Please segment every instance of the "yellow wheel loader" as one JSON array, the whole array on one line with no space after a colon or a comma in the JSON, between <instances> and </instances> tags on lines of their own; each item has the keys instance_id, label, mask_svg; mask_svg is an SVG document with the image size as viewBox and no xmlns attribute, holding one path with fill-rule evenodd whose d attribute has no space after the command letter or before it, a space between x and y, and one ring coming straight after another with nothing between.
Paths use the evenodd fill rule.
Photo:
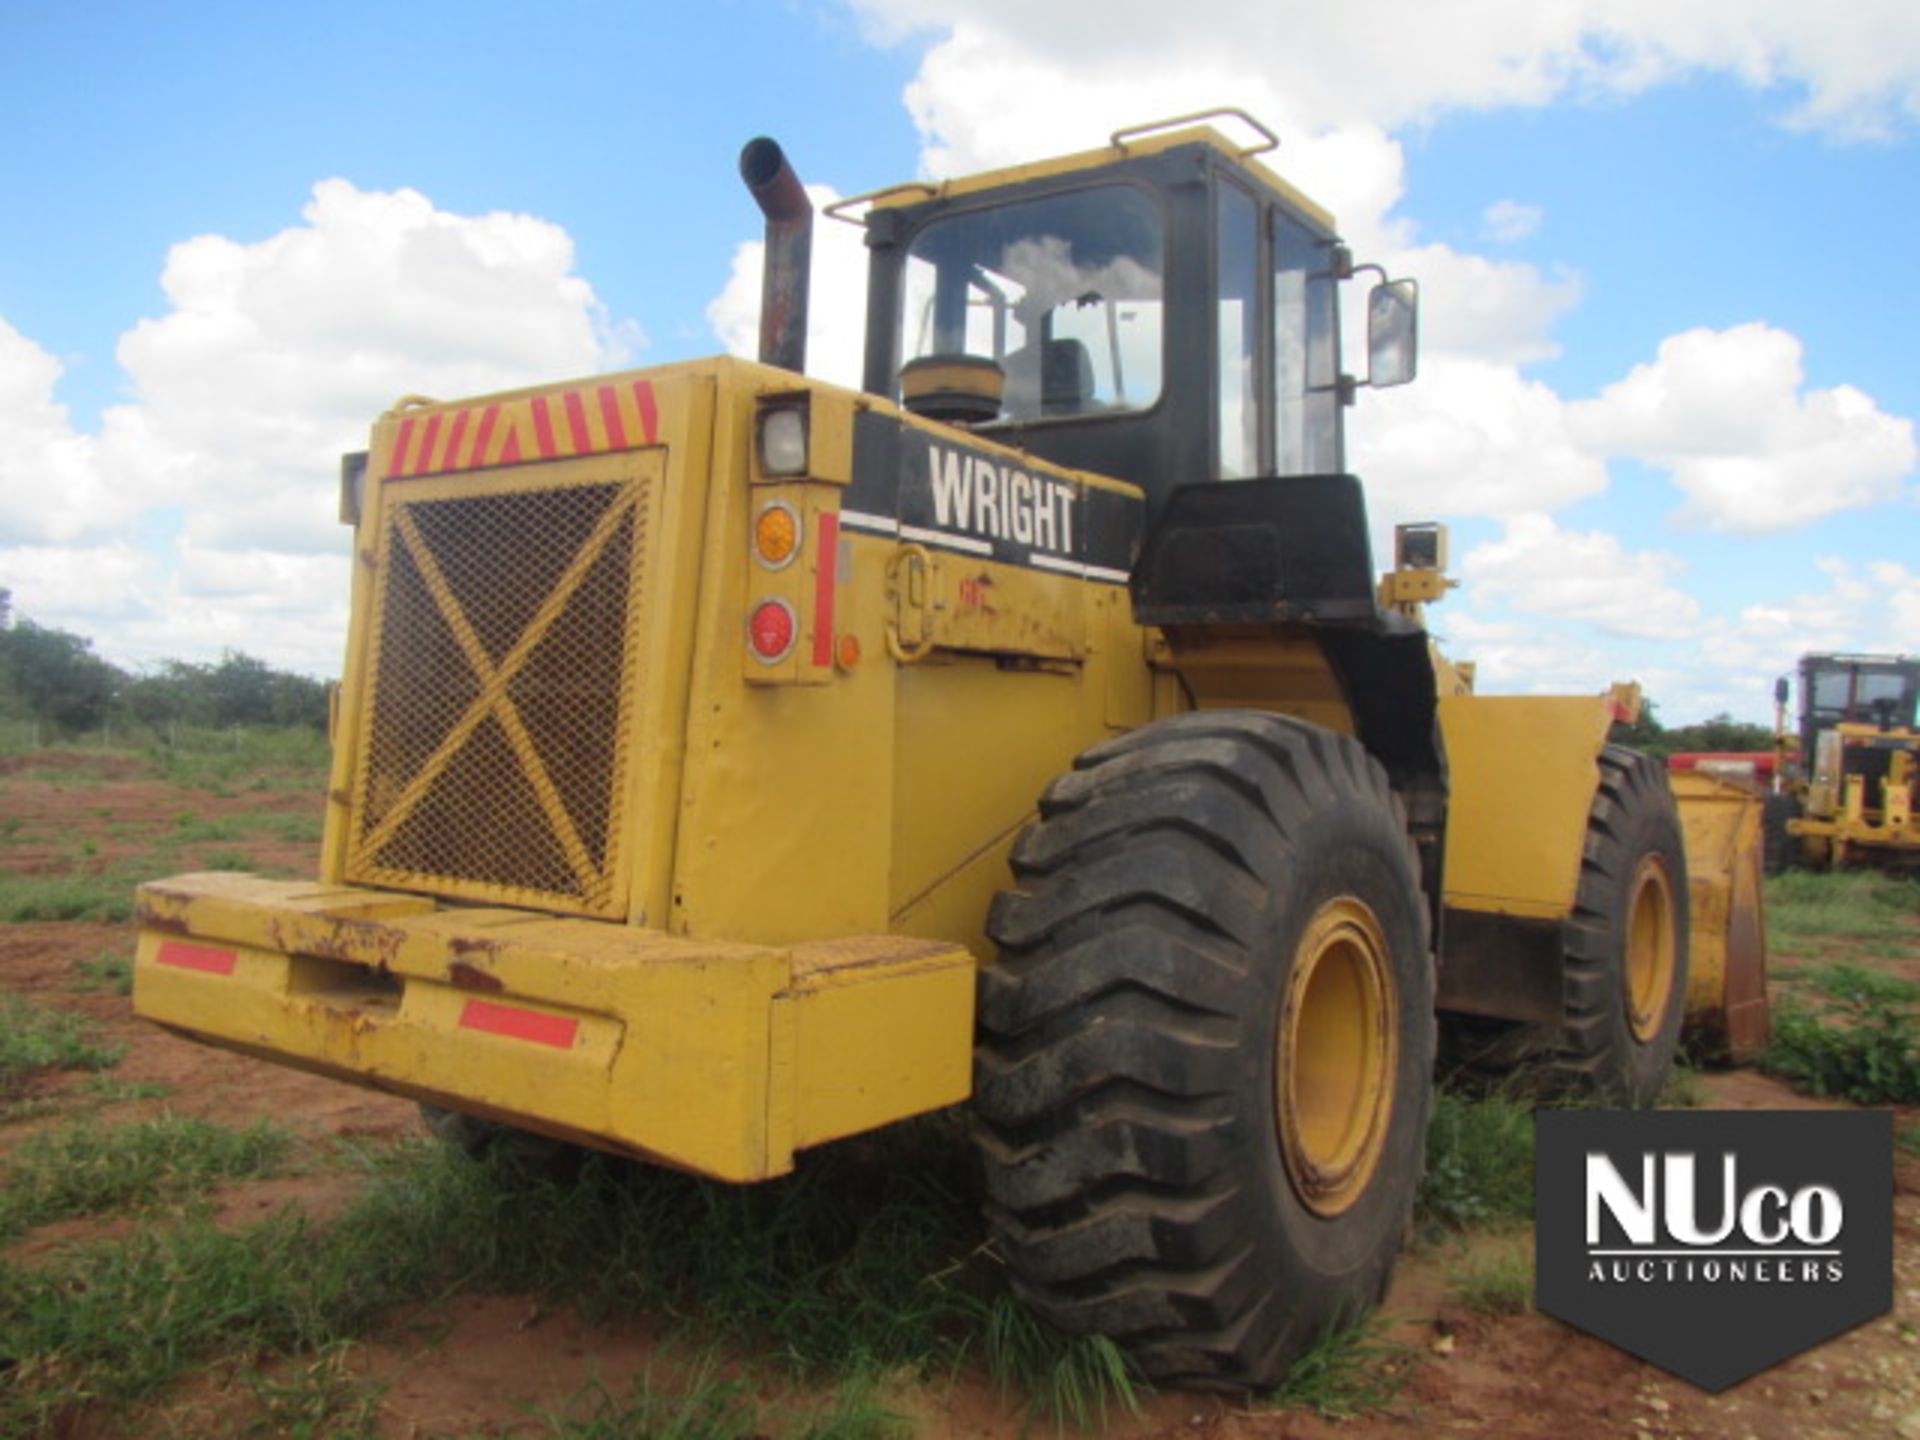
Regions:
<instances>
[{"instance_id":1,"label":"yellow wheel loader","mask_svg":"<svg viewBox=\"0 0 1920 1440\"><path fill-rule=\"evenodd\" d=\"M900 186L836 207L871 247L864 388L851 391L803 376L810 207L776 144L751 142L741 167L769 222L760 360L716 358L454 401L403 400L343 468L343 515L355 530L353 597L320 874L312 883L194 874L141 887L136 1007L195 1039L419 1099L455 1139L524 1131L743 1183L788 1172L797 1151L944 1106L971 1104L994 1244L1020 1293L1060 1326L1110 1335L1157 1381L1239 1389L1273 1384L1303 1345L1383 1292L1422 1173L1438 1015L1511 1028L1565 1088L1634 1105L1653 1100L1691 1012L1739 1052L1765 1034L1755 800L1709 780L1678 803L1660 767L1605 742L1631 694L1485 698L1433 647L1420 614L1447 589L1443 531L1404 526L1392 572L1377 579L1360 483L1344 470L1343 412L1359 388L1413 378L1416 289L1384 278L1368 292L1369 377L1341 369L1339 293L1359 272L1329 218L1243 146L1206 123L1227 113L1116 133L1103 149L972 178Z\"/></svg>"}]
</instances>

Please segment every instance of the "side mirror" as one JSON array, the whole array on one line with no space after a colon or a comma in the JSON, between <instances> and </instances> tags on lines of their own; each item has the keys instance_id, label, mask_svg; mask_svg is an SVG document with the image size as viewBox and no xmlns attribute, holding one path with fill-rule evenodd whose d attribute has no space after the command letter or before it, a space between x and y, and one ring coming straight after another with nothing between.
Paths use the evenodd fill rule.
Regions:
<instances>
[{"instance_id":1,"label":"side mirror","mask_svg":"<svg viewBox=\"0 0 1920 1440\"><path fill-rule=\"evenodd\" d=\"M1370 290L1367 309L1369 364L1368 384L1375 389L1406 384L1414 379L1417 367L1417 333L1418 287L1413 279L1382 281Z\"/></svg>"}]
</instances>

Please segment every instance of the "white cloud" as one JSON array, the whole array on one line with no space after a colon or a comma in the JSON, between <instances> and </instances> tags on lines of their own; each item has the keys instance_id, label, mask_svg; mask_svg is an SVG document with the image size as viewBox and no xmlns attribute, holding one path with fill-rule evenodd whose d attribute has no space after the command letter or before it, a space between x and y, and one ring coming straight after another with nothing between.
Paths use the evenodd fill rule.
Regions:
<instances>
[{"instance_id":1,"label":"white cloud","mask_svg":"<svg viewBox=\"0 0 1920 1440\"><path fill-rule=\"evenodd\" d=\"M1672 583L1685 567L1676 557L1653 551L1628 552L1616 537L1603 531L1564 531L1545 513L1513 516L1500 539L1477 546L1464 557L1459 569L1468 595L1476 604L1493 599L1534 614L1585 621L1610 634L1651 638L1673 638L1693 634L1702 618L1699 602Z\"/></svg>"},{"instance_id":2,"label":"white cloud","mask_svg":"<svg viewBox=\"0 0 1920 1440\"><path fill-rule=\"evenodd\" d=\"M861 384L864 357L865 299L868 256L861 229L826 216L825 209L841 197L829 187L810 185L805 188L816 212L812 238L806 369L808 375L853 388ZM764 241L755 239L737 246L726 286L707 308L707 319L729 353L752 359L758 352Z\"/></svg>"},{"instance_id":3,"label":"white cloud","mask_svg":"<svg viewBox=\"0 0 1920 1440\"><path fill-rule=\"evenodd\" d=\"M171 308L127 331L117 349L133 398L106 411L98 435L79 433L54 399L59 363L0 319L0 548L0 584L11 585L18 614L100 635L102 652L123 659L208 656L227 646L320 673L336 670L344 632L347 536L336 518L338 455L365 446L371 421L408 392L453 397L587 374L622 362L643 338L630 326L612 326L588 283L574 272L573 242L562 228L526 214L448 214L417 191L371 192L334 179L316 185L301 224L253 244L208 234L172 247L161 278ZM150 538L151 551L110 539L136 529ZM175 550L151 538L177 532Z\"/></svg>"},{"instance_id":4,"label":"white cloud","mask_svg":"<svg viewBox=\"0 0 1920 1440\"><path fill-rule=\"evenodd\" d=\"M1725 664L1769 672L1807 651L1856 651L1866 653L1912 653L1920 650L1920 572L1894 562L1855 562L1827 555L1815 563L1827 582L1825 590L1801 592L1776 603L1748 606L1734 620L1717 627L1712 642Z\"/></svg>"},{"instance_id":5,"label":"white cloud","mask_svg":"<svg viewBox=\"0 0 1920 1440\"><path fill-rule=\"evenodd\" d=\"M1362 419L1349 427L1350 466L1367 479L1370 499L1378 512L1394 519L1432 519L1476 515L1500 517L1555 510L1602 492L1608 483L1604 462L1580 447L1567 429L1565 405L1548 386L1525 378L1509 365L1458 357L1424 356L1419 380L1405 388L1362 393Z\"/></svg>"},{"instance_id":6,"label":"white cloud","mask_svg":"<svg viewBox=\"0 0 1920 1440\"><path fill-rule=\"evenodd\" d=\"M1571 96L1631 95L1699 70L1731 74L1749 86L1783 94L1787 123L1849 139L1884 135L1920 117L1920 34L1909 0L1852 0L1840 11L1795 0L1635 0L1470 0L1448 5L1406 5L1403 0L1353 0L1333 6L1296 0L1218 0L1197 19L1146 0L1060 0L1041 6L1018 0L851 0L881 39L897 39L918 28L948 30L929 53L910 99L944 146L964 147L959 116L974 111L997 114L996 128L1012 125L1008 102L1021 100L1010 73L977 65L1011 40L1063 73L1088 74L1200 67L1227 73L1245 72L1251 55L1275 91L1294 98L1299 113L1331 126L1367 121L1394 127L1425 121L1446 110L1534 106ZM971 78L980 98L971 103L946 83Z\"/></svg>"},{"instance_id":7,"label":"white cloud","mask_svg":"<svg viewBox=\"0 0 1920 1440\"><path fill-rule=\"evenodd\" d=\"M172 247L161 279L173 309L134 326L117 348L137 399L105 413L100 459L117 492L147 503L185 506L189 533L204 542L314 551L339 544L331 516L338 454L363 447L371 420L405 393L474 394L595 371L624 358L625 341L613 331L586 281L572 273L573 243L560 227L524 214L461 216L439 211L418 191L364 192L342 179L316 184L302 224L252 245L204 235Z\"/></svg>"},{"instance_id":8,"label":"white cloud","mask_svg":"<svg viewBox=\"0 0 1920 1440\"><path fill-rule=\"evenodd\" d=\"M47 625L92 634L99 625L129 620L145 613L149 597L163 581L162 570L152 556L123 540L88 546L21 545L0 549L0 585L11 590L13 614Z\"/></svg>"},{"instance_id":9,"label":"white cloud","mask_svg":"<svg viewBox=\"0 0 1920 1440\"><path fill-rule=\"evenodd\" d=\"M1530 237L1538 231L1544 219L1544 212L1540 207L1508 199L1500 199L1487 207L1482 216L1483 234L1494 243L1511 244Z\"/></svg>"},{"instance_id":10,"label":"white cloud","mask_svg":"<svg viewBox=\"0 0 1920 1440\"><path fill-rule=\"evenodd\" d=\"M0 544L7 540L66 541L94 528L103 512L112 513L114 499L97 471L94 441L72 430L66 409L54 400L55 387L63 368L57 360L0 318Z\"/></svg>"},{"instance_id":11,"label":"white cloud","mask_svg":"<svg viewBox=\"0 0 1920 1440\"><path fill-rule=\"evenodd\" d=\"M1449 599L1443 607L1428 612L1428 621L1440 646L1452 660L1472 662L1475 672L1475 688L1478 693L1565 695L1601 693L1613 680L1632 678L1618 669L1615 655L1593 644L1590 637L1571 632L1568 626L1493 620L1473 612L1469 601Z\"/></svg>"},{"instance_id":12,"label":"white cloud","mask_svg":"<svg viewBox=\"0 0 1920 1440\"><path fill-rule=\"evenodd\" d=\"M1462 253L1444 245L1431 244L1394 248L1383 259L1391 273L1417 276L1421 288L1420 339L1422 354L1467 356L1517 367L1551 358L1560 352L1550 333L1560 316L1578 304L1583 286L1577 277L1563 273L1549 280L1535 266ZM1350 304L1357 316L1362 306Z\"/></svg>"},{"instance_id":13,"label":"white cloud","mask_svg":"<svg viewBox=\"0 0 1920 1440\"><path fill-rule=\"evenodd\" d=\"M1805 391L1801 342L1794 336L1759 323L1722 331L1694 330L1665 339L1654 362L1638 367L1595 399L1571 406L1573 432L1595 453L1630 456L1667 469L1689 500L1682 517L1710 528L1752 533L1789 529L1828 514L1894 499L1918 457L1912 421L1884 414L1870 397L1851 386Z\"/></svg>"}]
</instances>

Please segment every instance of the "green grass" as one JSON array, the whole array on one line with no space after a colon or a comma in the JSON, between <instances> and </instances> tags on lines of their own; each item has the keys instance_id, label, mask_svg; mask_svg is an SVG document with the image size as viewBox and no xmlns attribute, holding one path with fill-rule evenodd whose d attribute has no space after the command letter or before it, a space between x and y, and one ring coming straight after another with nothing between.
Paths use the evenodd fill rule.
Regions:
<instances>
[{"instance_id":1,"label":"green grass","mask_svg":"<svg viewBox=\"0 0 1920 1440\"><path fill-rule=\"evenodd\" d=\"M253 1400L253 1412L233 1434L244 1440L374 1440L381 1434L377 1419L386 1385L355 1375L346 1363L350 1347L344 1343L326 1346L316 1355L268 1376L250 1368L240 1375Z\"/></svg>"},{"instance_id":2,"label":"green grass","mask_svg":"<svg viewBox=\"0 0 1920 1440\"><path fill-rule=\"evenodd\" d=\"M619 1440L643 1436L655 1440L745 1440L765 1433L747 1386L740 1380L720 1377L717 1365L709 1359L675 1393L656 1383L650 1370L634 1377L625 1393L617 1394L598 1379L587 1384L562 1407L543 1416L548 1434L559 1440Z\"/></svg>"},{"instance_id":3,"label":"green grass","mask_svg":"<svg viewBox=\"0 0 1920 1440\"><path fill-rule=\"evenodd\" d=\"M85 875L34 875L0 874L0 925L54 921L91 921L103 923L123 923L133 915L133 888L137 881L131 874L110 873Z\"/></svg>"},{"instance_id":4,"label":"green grass","mask_svg":"<svg viewBox=\"0 0 1920 1440\"><path fill-rule=\"evenodd\" d=\"M1844 963L1832 963L1799 970L1793 977L1795 983L1810 985L1832 1000L1848 1003L1880 1004L1911 1007L1920 1003L1920 984L1884 972Z\"/></svg>"},{"instance_id":5,"label":"green grass","mask_svg":"<svg viewBox=\"0 0 1920 1440\"><path fill-rule=\"evenodd\" d=\"M164 836L168 844L184 844L231 841L241 836L241 828L233 817L206 818L191 811L180 811L174 818L173 828Z\"/></svg>"},{"instance_id":6,"label":"green grass","mask_svg":"<svg viewBox=\"0 0 1920 1440\"><path fill-rule=\"evenodd\" d=\"M283 1165L291 1140L289 1132L264 1120L239 1131L198 1118L167 1115L107 1130L86 1123L30 1136L13 1151L0 1170L0 1239L9 1239L37 1226L67 1218L96 1215L191 1199L231 1180L272 1173Z\"/></svg>"},{"instance_id":7,"label":"green grass","mask_svg":"<svg viewBox=\"0 0 1920 1440\"><path fill-rule=\"evenodd\" d=\"M292 844L319 843L323 833L323 818L315 813L276 811L248 812L237 817L242 834L254 838L266 838Z\"/></svg>"},{"instance_id":8,"label":"green grass","mask_svg":"<svg viewBox=\"0 0 1920 1440\"><path fill-rule=\"evenodd\" d=\"M1003 1397L1022 1396L1029 1411L1083 1429L1104 1428L1113 1408L1139 1414L1139 1385L1119 1348L1105 1336L1069 1336L1041 1322L1032 1310L1006 1291L992 1297L985 1316L983 1349L988 1371Z\"/></svg>"},{"instance_id":9,"label":"green grass","mask_svg":"<svg viewBox=\"0 0 1920 1440\"><path fill-rule=\"evenodd\" d=\"M1920 941L1915 925L1920 919L1920 882L1869 871L1830 873L1795 871L1768 880L1766 897L1769 938L1773 943L1790 945L1838 939Z\"/></svg>"},{"instance_id":10,"label":"green grass","mask_svg":"<svg viewBox=\"0 0 1920 1440\"><path fill-rule=\"evenodd\" d=\"M1262 1398L1263 1406L1284 1409L1309 1409L1332 1420L1347 1420L1382 1411L1392 1404L1412 1374L1416 1355L1406 1346L1381 1338L1381 1323L1374 1317L1332 1327L1294 1362L1282 1384Z\"/></svg>"},{"instance_id":11,"label":"green grass","mask_svg":"<svg viewBox=\"0 0 1920 1440\"><path fill-rule=\"evenodd\" d=\"M1895 1140L1896 1147L1908 1154L1920 1158L1920 1120L1900 1126L1896 1131Z\"/></svg>"},{"instance_id":12,"label":"green grass","mask_svg":"<svg viewBox=\"0 0 1920 1440\"><path fill-rule=\"evenodd\" d=\"M325 736L305 726L285 729L255 728L228 731L180 729L171 745L150 745L141 752L170 783L225 795L253 791L310 789L317 793L324 786L331 755Z\"/></svg>"},{"instance_id":13,"label":"green grass","mask_svg":"<svg viewBox=\"0 0 1920 1440\"><path fill-rule=\"evenodd\" d=\"M1524 1224L1532 1218L1534 1193L1534 1126L1531 1106L1504 1091L1475 1096L1445 1086L1436 1090L1427 1148L1427 1165L1416 1203L1416 1224L1427 1237L1472 1227L1498 1227Z\"/></svg>"},{"instance_id":14,"label":"green grass","mask_svg":"<svg viewBox=\"0 0 1920 1440\"><path fill-rule=\"evenodd\" d=\"M42 1006L19 996L0 995L0 1099L16 1091L29 1075L49 1069L102 1071L118 1063L125 1047L98 1039L96 1027L83 1016Z\"/></svg>"},{"instance_id":15,"label":"green grass","mask_svg":"<svg viewBox=\"0 0 1920 1440\"><path fill-rule=\"evenodd\" d=\"M831 1154L808 1156L788 1180L742 1189L590 1158L565 1186L501 1166L479 1165L433 1146L412 1146L375 1161L367 1190L346 1216L324 1231L290 1211L244 1231L222 1232L203 1215L80 1248L35 1269L0 1266L0 1353L21 1358L13 1385L0 1390L0 1433L35 1433L48 1417L93 1399L112 1409L136 1405L187 1371L229 1355L309 1356L364 1333L399 1306L465 1291L527 1295L575 1307L590 1321L643 1313L697 1344L764 1358L797 1384L842 1384L873 1374L933 1375L977 1358L1043 1420L1102 1414L1130 1402L1137 1386L1107 1342L1074 1341L1014 1320L999 1274L979 1256L976 1200L957 1178L963 1164L924 1161L865 1166Z\"/></svg>"},{"instance_id":16,"label":"green grass","mask_svg":"<svg viewBox=\"0 0 1920 1440\"><path fill-rule=\"evenodd\" d=\"M872 1382L861 1376L840 1387L827 1410L814 1414L763 1409L754 1402L750 1388L742 1379L725 1377L717 1360L708 1354L675 1384L656 1380L657 1365L634 1377L622 1395L596 1380L583 1387L565 1405L542 1416L548 1434L560 1440L628 1440L631 1436L656 1440L742 1440L775 1432L807 1440L906 1440L913 1430L905 1417L888 1410L874 1398Z\"/></svg>"},{"instance_id":17,"label":"green grass","mask_svg":"<svg viewBox=\"0 0 1920 1440\"><path fill-rule=\"evenodd\" d=\"M1684 1058L1676 1058L1655 1104L1659 1109L1689 1109L1698 1108L1705 1104L1708 1096L1702 1072Z\"/></svg>"},{"instance_id":18,"label":"green grass","mask_svg":"<svg viewBox=\"0 0 1920 1440\"><path fill-rule=\"evenodd\" d=\"M1773 1042L1759 1061L1761 1068L1816 1096L1842 1098L1862 1105L1920 1103L1920 1020L1911 1004L1858 991L1854 996L1811 1008L1788 999L1775 1005Z\"/></svg>"},{"instance_id":19,"label":"green grass","mask_svg":"<svg viewBox=\"0 0 1920 1440\"><path fill-rule=\"evenodd\" d=\"M1525 1254L1510 1252L1467 1265L1450 1277L1450 1292L1455 1301L1470 1310L1493 1315L1509 1315L1523 1313L1533 1307L1534 1269Z\"/></svg>"},{"instance_id":20,"label":"green grass","mask_svg":"<svg viewBox=\"0 0 1920 1440\"><path fill-rule=\"evenodd\" d=\"M168 1098L173 1092L172 1086L158 1082L132 1082L105 1075L95 1075L75 1088L81 1096L105 1104Z\"/></svg>"},{"instance_id":21,"label":"green grass","mask_svg":"<svg viewBox=\"0 0 1920 1440\"><path fill-rule=\"evenodd\" d=\"M106 992L124 996L132 994L132 956L120 950L108 950L74 963L78 978L75 988L83 992Z\"/></svg>"}]
</instances>

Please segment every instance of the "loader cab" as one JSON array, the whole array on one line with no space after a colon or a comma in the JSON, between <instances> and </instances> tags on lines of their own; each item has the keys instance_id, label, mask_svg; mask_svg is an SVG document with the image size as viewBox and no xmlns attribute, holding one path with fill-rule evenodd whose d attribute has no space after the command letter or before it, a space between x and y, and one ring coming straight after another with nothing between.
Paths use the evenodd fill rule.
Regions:
<instances>
[{"instance_id":1,"label":"loader cab","mask_svg":"<svg viewBox=\"0 0 1920 1440\"><path fill-rule=\"evenodd\" d=\"M1341 370L1338 286L1354 269L1328 215L1252 158L1271 144L1238 147L1210 128L1167 133L1119 132L1106 150L942 184L900 187L875 197L865 217L871 256L864 388L1050 460L1127 480L1145 489L1155 519L1176 487L1204 480L1331 474L1345 469L1341 411L1354 386ZM1412 378L1411 282L1374 295L1376 384Z\"/></svg>"}]
</instances>

